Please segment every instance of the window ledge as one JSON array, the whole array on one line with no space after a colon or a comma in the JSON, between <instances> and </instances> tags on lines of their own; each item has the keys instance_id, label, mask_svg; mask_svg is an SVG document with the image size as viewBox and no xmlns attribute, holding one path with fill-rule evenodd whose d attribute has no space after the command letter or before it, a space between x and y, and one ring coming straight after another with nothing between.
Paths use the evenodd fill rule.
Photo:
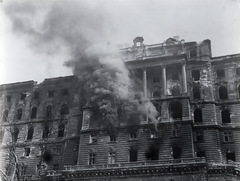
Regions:
<instances>
[{"instance_id":1,"label":"window ledge","mask_svg":"<svg viewBox=\"0 0 240 181\"><path fill-rule=\"evenodd\" d=\"M128 142L134 142L138 141L138 139L129 139Z\"/></svg>"}]
</instances>

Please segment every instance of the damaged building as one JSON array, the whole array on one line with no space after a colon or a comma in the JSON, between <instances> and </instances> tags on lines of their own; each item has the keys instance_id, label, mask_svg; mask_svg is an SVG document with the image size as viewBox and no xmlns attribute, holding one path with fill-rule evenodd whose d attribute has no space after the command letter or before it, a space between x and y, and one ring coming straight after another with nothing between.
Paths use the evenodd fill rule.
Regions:
<instances>
[{"instance_id":1,"label":"damaged building","mask_svg":"<svg viewBox=\"0 0 240 181\"><path fill-rule=\"evenodd\" d=\"M1 85L0 90L1 94L0 101L1 127L0 131L1 151L0 155L1 175L3 180L12 176L17 169L18 173L13 176L22 180L111 180L115 181L119 180L180 181L230 181L240 180L240 54L217 57L212 57L210 40L205 40L199 43L195 42L186 42L177 38L169 38L162 43L149 45L145 45L143 37L136 37L133 41L133 46L121 49L122 60L133 77L141 82L142 95L137 94L132 97L132 101L148 101L152 103L158 113L155 117L155 123L151 122L148 109L144 118L130 122L123 119L113 128L109 129L99 121L97 111L80 93L82 87L78 85L78 77L72 76L46 79L40 84L34 81L23 82ZM146 99L139 100L139 96Z\"/></svg>"}]
</instances>

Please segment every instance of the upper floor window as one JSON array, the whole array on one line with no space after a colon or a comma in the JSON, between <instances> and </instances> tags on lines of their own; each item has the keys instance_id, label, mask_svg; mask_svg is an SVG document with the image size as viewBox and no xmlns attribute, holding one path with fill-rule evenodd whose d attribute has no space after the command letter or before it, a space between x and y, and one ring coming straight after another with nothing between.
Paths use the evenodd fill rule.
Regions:
<instances>
[{"instance_id":1,"label":"upper floor window","mask_svg":"<svg viewBox=\"0 0 240 181\"><path fill-rule=\"evenodd\" d=\"M21 93L20 98L20 100L24 100L26 97L26 93Z\"/></svg>"},{"instance_id":2,"label":"upper floor window","mask_svg":"<svg viewBox=\"0 0 240 181\"><path fill-rule=\"evenodd\" d=\"M224 86L220 86L219 89L219 99L228 99L228 92L226 87Z\"/></svg>"},{"instance_id":3,"label":"upper floor window","mask_svg":"<svg viewBox=\"0 0 240 181\"><path fill-rule=\"evenodd\" d=\"M153 83L157 83L160 82L160 78L158 77L153 77L152 81Z\"/></svg>"},{"instance_id":4,"label":"upper floor window","mask_svg":"<svg viewBox=\"0 0 240 181\"><path fill-rule=\"evenodd\" d=\"M225 109L224 110L223 109L221 113L222 119L222 123L231 123L230 114L229 110Z\"/></svg>"},{"instance_id":5,"label":"upper floor window","mask_svg":"<svg viewBox=\"0 0 240 181\"><path fill-rule=\"evenodd\" d=\"M154 91L153 93L153 97L160 97L161 95L160 91Z\"/></svg>"},{"instance_id":6,"label":"upper floor window","mask_svg":"<svg viewBox=\"0 0 240 181\"><path fill-rule=\"evenodd\" d=\"M200 109L195 109L194 112L194 122L202 122L202 110Z\"/></svg>"},{"instance_id":7,"label":"upper floor window","mask_svg":"<svg viewBox=\"0 0 240 181\"><path fill-rule=\"evenodd\" d=\"M173 146L172 149L172 153L173 159L179 159L181 156L181 148L178 146Z\"/></svg>"},{"instance_id":8,"label":"upper floor window","mask_svg":"<svg viewBox=\"0 0 240 181\"><path fill-rule=\"evenodd\" d=\"M132 140L136 140L137 138L137 132L130 132L130 139Z\"/></svg>"},{"instance_id":9,"label":"upper floor window","mask_svg":"<svg viewBox=\"0 0 240 181\"><path fill-rule=\"evenodd\" d=\"M196 152L196 156L199 157L206 157L206 155L205 150L199 150Z\"/></svg>"},{"instance_id":10,"label":"upper floor window","mask_svg":"<svg viewBox=\"0 0 240 181\"><path fill-rule=\"evenodd\" d=\"M224 142L233 142L233 138L232 131L224 131Z\"/></svg>"},{"instance_id":11,"label":"upper floor window","mask_svg":"<svg viewBox=\"0 0 240 181\"><path fill-rule=\"evenodd\" d=\"M34 127L29 127L28 129L27 140L32 140L33 136L34 129L32 128Z\"/></svg>"},{"instance_id":12,"label":"upper floor window","mask_svg":"<svg viewBox=\"0 0 240 181\"><path fill-rule=\"evenodd\" d=\"M176 73L172 73L172 77L171 75L172 80L179 80L178 74Z\"/></svg>"},{"instance_id":13,"label":"upper floor window","mask_svg":"<svg viewBox=\"0 0 240 181\"><path fill-rule=\"evenodd\" d=\"M54 95L54 90L49 90L48 93L48 97L53 97Z\"/></svg>"},{"instance_id":14,"label":"upper floor window","mask_svg":"<svg viewBox=\"0 0 240 181\"><path fill-rule=\"evenodd\" d=\"M35 107L33 107L31 111L31 118L36 118L37 114L37 108Z\"/></svg>"},{"instance_id":15,"label":"upper floor window","mask_svg":"<svg viewBox=\"0 0 240 181\"><path fill-rule=\"evenodd\" d=\"M225 70L223 69L218 69L216 72L218 78L222 78L225 77Z\"/></svg>"},{"instance_id":16,"label":"upper floor window","mask_svg":"<svg viewBox=\"0 0 240 181\"><path fill-rule=\"evenodd\" d=\"M89 153L89 160L88 164L90 165L94 165L96 162L96 154L94 153Z\"/></svg>"},{"instance_id":17,"label":"upper floor window","mask_svg":"<svg viewBox=\"0 0 240 181\"><path fill-rule=\"evenodd\" d=\"M30 148L25 148L24 156L26 157L30 156L30 152L31 152Z\"/></svg>"},{"instance_id":18,"label":"upper floor window","mask_svg":"<svg viewBox=\"0 0 240 181\"><path fill-rule=\"evenodd\" d=\"M7 102L11 102L11 95L9 95L7 96L6 97Z\"/></svg>"},{"instance_id":19,"label":"upper floor window","mask_svg":"<svg viewBox=\"0 0 240 181\"><path fill-rule=\"evenodd\" d=\"M66 104L62 104L62 105L60 109L60 115L68 115L69 113L68 106Z\"/></svg>"},{"instance_id":20,"label":"upper floor window","mask_svg":"<svg viewBox=\"0 0 240 181\"><path fill-rule=\"evenodd\" d=\"M204 141L204 131L202 130L199 130L195 131L194 137L194 141L199 142Z\"/></svg>"},{"instance_id":21,"label":"upper floor window","mask_svg":"<svg viewBox=\"0 0 240 181\"><path fill-rule=\"evenodd\" d=\"M114 164L116 161L116 156L115 152L112 151L108 153L108 163L110 164Z\"/></svg>"},{"instance_id":22,"label":"upper floor window","mask_svg":"<svg viewBox=\"0 0 240 181\"><path fill-rule=\"evenodd\" d=\"M63 89L62 91L62 95L65 96L69 95L69 90L67 89Z\"/></svg>"},{"instance_id":23,"label":"upper floor window","mask_svg":"<svg viewBox=\"0 0 240 181\"><path fill-rule=\"evenodd\" d=\"M169 105L169 114L171 118L178 119L182 119L182 104L178 101L171 101Z\"/></svg>"},{"instance_id":24,"label":"upper floor window","mask_svg":"<svg viewBox=\"0 0 240 181\"><path fill-rule=\"evenodd\" d=\"M53 166L53 170L59 170L59 164L54 164Z\"/></svg>"},{"instance_id":25,"label":"upper floor window","mask_svg":"<svg viewBox=\"0 0 240 181\"><path fill-rule=\"evenodd\" d=\"M236 73L239 77L240 75L240 67L237 67L236 69Z\"/></svg>"},{"instance_id":26,"label":"upper floor window","mask_svg":"<svg viewBox=\"0 0 240 181\"><path fill-rule=\"evenodd\" d=\"M115 135L110 135L110 142L116 142L117 140L117 136Z\"/></svg>"},{"instance_id":27,"label":"upper floor window","mask_svg":"<svg viewBox=\"0 0 240 181\"><path fill-rule=\"evenodd\" d=\"M238 87L238 92L240 98L240 84Z\"/></svg>"},{"instance_id":28,"label":"upper floor window","mask_svg":"<svg viewBox=\"0 0 240 181\"><path fill-rule=\"evenodd\" d=\"M154 130L151 130L150 133L150 138L158 138L158 132Z\"/></svg>"},{"instance_id":29,"label":"upper floor window","mask_svg":"<svg viewBox=\"0 0 240 181\"><path fill-rule=\"evenodd\" d=\"M8 120L8 110L5 110L3 114L3 122L7 122Z\"/></svg>"},{"instance_id":30,"label":"upper floor window","mask_svg":"<svg viewBox=\"0 0 240 181\"><path fill-rule=\"evenodd\" d=\"M236 161L235 152L227 152L226 155L226 159L227 163L229 159L230 160L235 162Z\"/></svg>"},{"instance_id":31,"label":"upper floor window","mask_svg":"<svg viewBox=\"0 0 240 181\"><path fill-rule=\"evenodd\" d=\"M138 153L137 149L135 147L131 147L129 151L129 160L130 162L134 162L137 161Z\"/></svg>"},{"instance_id":32,"label":"upper floor window","mask_svg":"<svg viewBox=\"0 0 240 181\"><path fill-rule=\"evenodd\" d=\"M196 81L200 80L200 70L193 70L191 71L193 80Z\"/></svg>"},{"instance_id":33,"label":"upper floor window","mask_svg":"<svg viewBox=\"0 0 240 181\"><path fill-rule=\"evenodd\" d=\"M50 105L49 104L46 108L46 117L48 118L52 118L52 106Z\"/></svg>"},{"instance_id":34,"label":"upper floor window","mask_svg":"<svg viewBox=\"0 0 240 181\"><path fill-rule=\"evenodd\" d=\"M180 125L174 125L172 131L172 137L177 137L181 136L181 134L180 127L181 129Z\"/></svg>"},{"instance_id":35,"label":"upper floor window","mask_svg":"<svg viewBox=\"0 0 240 181\"><path fill-rule=\"evenodd\" d=\"M0 143L2 143L4 136L4 131L5 133L4 128L0 128Z\"/></svg>"},{"instance_id":36,"label":"upper floor window","mask_svg":"<svg viewBox=\"0 0 240 181\"><path fill-rule=\"evenodd\" d=\"M159 149L155 146L150 146L146 154L147 161L148 160L158 160L159 158Z\"/></svg>"},{"instance_id":37,"label":"upper floor window","mask_svg":"<svg viewBox=\"0 0 240 181\"><path fill-rule=\"evenodd\" d=\"M62 123L60 123L58 127L58 137L64 137L64 135L65 125Z\"/></svg>"},{"instance_id":38,"label":"upper floor window","mask_svg":"<svg viewBox=\"0 0 240 181\"><path fill-rule=\"evenodd\" d=\"M18 140L19 129L18 128L14 128L13 130L12 137L12 141L15 142Z\"/></svg>"},{"instance_id":39,"label":"upper floor window","mask_svg":"<svg viewBox=\"0 0 240 181\"><path fill-rule=\"evenodd\" d=\"M50 132L49 125L50 124L45 123L43 126L43 131L42 138L48 138Z\"/></svg>"},{"instance_id":40,"label":"upper floor window","mask_svg":"<svg viewBox=\"0 0 240 181\"><path fill-rule=\"evenodd\" d=\"M197 50L195 49L191 50L190 49L189 54L190 58L196 57L197 55Z\"/></svg>"},{"instance_id":41,"label":"upper floor window","mask_svg":"<svg viewBox=\"0 0 240 181\"><path fill-rule=\"evenodd\" d=\"M171 91L172 96L179 96L180 94L180 88L176 86L172 88Z\"/></svg>"},{"instance_id":42,"label":"upper floor window","mask_svg":"<svg viewBox=\"0 0 240 181\"><path fill-rule=\"evenodd\" d=\"M40 95L39 91L34 91L34 99L39 99L39 95Z\"/></svg>"},{"instance_id":43,"label":"upper floor window","mask_svg":"<svg viewBox=\"0 0 240 181\"><path fill-rule=\"evenodd\" d=\"M20 108L17 110L17 114L16 117L17 115L17 120L21 120L23 111L22 108Z\"/></svg>"},{"instance_id":44,"label":"upper floor window","mask_svg":"<svg viewBox=\"0 0 240 181\"><path fill-rule=\"evenodd\" d=\"M198 86L194 86L193 89L193 99L200 99L200 88Z\"/></svg>"},{"instance_id":45,"label":"upper floor window","mask_svg":"<svg viewBox=\"0 0 240 181\"><path fill-rule=\"evenodd\" d=\"M97 141L97 136L95 135L90 135L90 139L89 143L96 143Z\"/></svg>"}]
</instances>

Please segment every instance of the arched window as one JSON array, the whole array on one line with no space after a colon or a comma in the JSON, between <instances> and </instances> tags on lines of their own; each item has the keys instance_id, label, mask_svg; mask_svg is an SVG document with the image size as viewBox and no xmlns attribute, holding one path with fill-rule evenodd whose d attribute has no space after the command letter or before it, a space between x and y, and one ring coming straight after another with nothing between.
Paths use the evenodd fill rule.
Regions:
<instances>
[{"instance_id":1,"label":"arched window","mask_svg":"<svg viewBox=\"0 0 240 181\"><path fill-rule=\"evenodd\" d=\"M200 109L195 109L194 114L194 122L202 122L202 110Z\"/></svg>"},{"instance_id":2,"label":"arched window","mask_svg":"<svg viewBox=\"0 0 240 181\"><path fill-rule=\"evenodd\" d=\"M16 142L18 138L19 130L18 128L14 128L12 135L12 141L15 142Z\"/></svg>"},{"instance_id":3,"label":"arched window","mask_svg":"<svg viewBox=\"0 0 240 181\"><path fill-rule=\"evenodd\" d=\"M182 119L182 104L178 101L172 101L169 105L169 113L170 117L178 119Z\"/></svg>"},{"instance_id":4,"label":"arched window","mask_svg":"<svg viewBox=\"0 0 240 181\"><path fill-rule=\"evenodd\" d=\"M161 96L160 91L154 91L153 93L153 97L160 97Z\"/></svg>"},{"instance_id":5,"label":"arched window","mask_svg":"<svg viewBox=\"0 0 240 181\"><path fill-rule=\"evenodd\" d=\"M198 86L195 86L193 89L193 99L200 99L200 90Z\"/></svg>"},{"instance_id":6,"label":"arched window","mask_svg":"<svg viewBox=\"0 0 240 181\"><path fill-rule=\"evenodd\" d=\"M224 86L220 86L219 89L219 98L222 99L228 99L228 92L226 87Z\"/></svg>"},{"instance_id":7,"label":"arched window","mask_svg":"<svg viewBox=\"0 0 240 181\"><path fill-rule=\"evenodd\" d=\"M37 114L37 108L35 107L33 107L31 113L31 118L36 118Z\"/></svg>"},{"instance_id":8,"label":"arched window","mask_svg":"<svg viewBox=\"0 0 240 181\"><path fill-rule=\"evenodd\" d=\"M3 114L3 122L7 122L8 118L8 110L5 110Z\"/></svg>"},{"instance_id":9,"label":"arched window","mask_svg":"<svg viewBox=\"0 0 240 181\"><path fill-rule=\"evenodd\" d=\"M22 111L23 113L22 108L19 108L17 111L17 120L21 120L22 116Z\"/></svg>"},{"instance_id":10,"label":"arched window","mask_svg":"<svg viewBox=\"0 0 240 181\"><path fill-rule=\"evenodd\" d=\"M62 123L60 123L58 127L58 137L64 137L64 135L65 125Z\"/></svg>"},{"instance_id":11,"label":"arched window","mask_svg":"<svg viewBox=\"0 0 240 181\"><path fill-rule=\"evenodd\" d=\"M29 127L28 129L27 140L32 140L33 136L34 129L32 128L34 127Z\"/></svg>"},{"instance_id":12,"label":"arched window","mask_svg":"<svg viewBox=\"0 0 240 181\"><path fill-rule=\"evenodd\" d=\"M68 115L69 113L68 106L66 104L62 104L60 111L60 115Z\"/></svg>"},{"instance_id":13,"label":"arched window","mask_svg":"<svg viewBox=\"0 0 240 181\"><path fill-rule=\"evenodd\" d=\"M180 88L178 87L173 87L171 90L171 92L172 96L176 96L180 95Z\"/></svg>"},{"instance_id":14,"label":"arched window","mask_svg":"<svg viewBox=\"0 0 240 181\"><path fill-rule=\"evenodd\" d=\"M52 106L50 105L49 104L46 108L46 117L48 118L52 118Z\"/></svg>"},{"instance_id":15,"label":"arched window","mask_svg":"<svg viewBox=\"0 0 240 181\"><path fill-rule=\"evenodd\" d=\"M223 109L221 113L222 119L222 123L231 123L230 114L229 110L225 109L224 110Z\"/></svg>"}]
</instances>

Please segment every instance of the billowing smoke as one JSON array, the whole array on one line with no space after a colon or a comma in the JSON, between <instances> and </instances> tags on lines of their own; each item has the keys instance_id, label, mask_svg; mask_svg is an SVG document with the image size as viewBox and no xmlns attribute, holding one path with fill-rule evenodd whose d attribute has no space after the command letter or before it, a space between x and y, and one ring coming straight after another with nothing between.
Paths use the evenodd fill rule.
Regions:
<instances>
[{"instance_id":1,"label":"billowing smoke","mask_svg":"<svg viewBox=\"0 0 240 181\"><path fill-rule=\"evenodd\" d=\"M79 84L83 87L82 95L87 98L90 105L96 108L102 120L111 125L117 125L122 120L134 121L135 120L143 120L148 117L152 122L157 123L156 116L158 114L152 103L145 98L140 98L136 101L132 101L135 94L142 94L142 86L137 82L130 78L130 73L125 66L118 49L111 40L116 31L114 24L110 17L105 8L103 3L83 1L18 1L7 4L4 12L8 15L12 22L12 29L17 34L25 37L28 41L30 46L35 52L49 54L56 54L63 50L67 50L71 56L71 60L66 61L65 65L72 68L75 76L79 77Z\"/></svg>"}]
</instances>

